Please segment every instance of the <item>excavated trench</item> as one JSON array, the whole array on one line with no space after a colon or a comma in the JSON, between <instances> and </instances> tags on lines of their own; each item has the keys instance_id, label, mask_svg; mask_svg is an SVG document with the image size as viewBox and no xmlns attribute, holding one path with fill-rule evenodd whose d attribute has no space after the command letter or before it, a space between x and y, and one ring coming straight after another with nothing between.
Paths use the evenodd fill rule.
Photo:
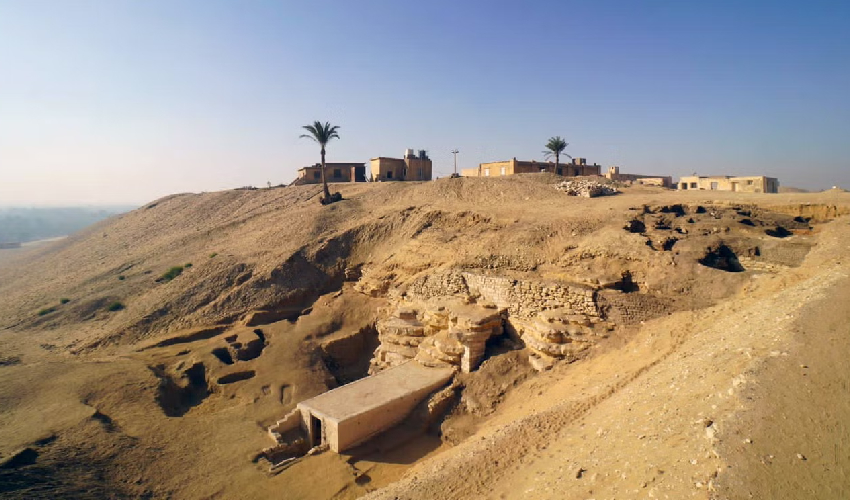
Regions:
<instances>
[{"instance_id":1,"label":"excavated trench","mask_svg":"<svg viewBox=\"0 0 850 500\"><path fill-rule=\"evenodd\" d=\"M373 353L379 345L378 332L373 322L347 335L326 341L320 347L320 354L325 366L335 379L338 385L344 385L367 376Z\"/></svg>"}]
</instances>

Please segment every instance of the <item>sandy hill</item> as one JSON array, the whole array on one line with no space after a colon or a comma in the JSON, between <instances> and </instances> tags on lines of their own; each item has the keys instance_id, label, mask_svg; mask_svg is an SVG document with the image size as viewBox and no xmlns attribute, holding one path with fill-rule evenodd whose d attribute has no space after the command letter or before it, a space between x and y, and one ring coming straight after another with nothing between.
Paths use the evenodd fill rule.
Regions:
<instances>
[{"instance_id":1,"label":"sandy hill","mask_svg":"<svg viewBox=\"0 0 850 500\"><path fill-rule=\"evenodd\" d=\"M322 208L317 186L172 195L59 241L0 262L0 488L9 497L257 498L284 491L287 498L354 498L368 493L385 498L541 498L632 497L643 491L676 498L750 486L758 497L774 484L745 446L734 444L746 440L780 470L829 459L824 448L798 452L764 443L776 431L763 428L766 408L802 402L807 389L786 380L787 401L770 397L755 380L813 352L824 364L805 359L798 364L827 397L846 373L829 370L843 351L827 345L841 323L838 317L809 330L808 314L843 315L823 305L822 297L845 292L848 195L839 193L769 195L672 191L634 187L617 196L590 199L569 197L553 188L555 177L532 175L501 179L443 179L433 182L340 185L345 201ZM351 455L321 453L275 475L257 453L269 443L264 429L302 400L365 375L377 343L374 321L409 297L438 294L458 273L528 283L567 283L595 290L609 331L579 360L536 374L517 338L488 344L487 360L478 371L458 378L458 401L431 431L414 438L385 437ZM838 486L826 472L809 472L798 483L807 488ZM813 443L840 438L824 430ZM818 342L796 337L803 330ZM791 422L814 418L804 412Z\"/></svg>"}]
</instances>

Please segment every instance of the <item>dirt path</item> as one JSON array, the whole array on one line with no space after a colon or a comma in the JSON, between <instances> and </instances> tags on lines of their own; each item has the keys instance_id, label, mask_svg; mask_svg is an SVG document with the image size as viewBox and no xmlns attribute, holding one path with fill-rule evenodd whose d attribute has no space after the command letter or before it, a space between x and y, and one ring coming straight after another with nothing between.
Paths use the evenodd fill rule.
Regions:
<instances>
[{"instance_id":1,"label":"dirt path","mask_svg":"<svg viewBox=\"0 0 850 500\"><path fill-rule=\"evenodd\" d=\"M747 401L751 380L759 380L760 368L772 362L800 363L790 354L804 315L819 313L809 305L829 303L827 298L843 289L850 273L848 266L833 258L846 250L850 234L846 222L837 222L826 228L819 247L801 269L773 277L765 276L737 299L704 311L680 313L647 325L629 345L548 375L560 379L550 386L541 378L537 395L532 384L504 406L509 408L462 445L414 469L401 481L368 498L694 498L725 497L716 491L720 483L746 482L759 471L739 454L724 456L719 453L746 439L765 441L786 464L809 461L796 458L798 446L789 439L777 440L775 436L797 429L798 439L827 454L842 452L827 443L839 436L846 442L844 428L817 411L827 402L809 408L830 431L805 433L806 411L782 428L762 429L774 436L741 437L742 425L736 417ZM844 477L834 469L842 462L830 457L819 474L799 479L810 488L816 479L834 486ZM769 405L793 405L807 389L797 384L786 399L765 398L755 415L772 413ZM823 366L822 371L834 380L823 380L823 390L811 397L829 401L846 380ZM761 473L762 484L753 486L754 498L770 498L771 474ZM835 337L844 317L833 313L834 320L823 324L823 332Z\"/></svg>"},{"instance_id":2,"label":"dirt path","mask_svg":"<svg viewBox=\"0 0 850 500\"><path fill-rule=\"evenodd\" d=\"M846 364L850 354L850 311L846 306L850 301L850 280L844 279L830 288L829 293L801 313L793 325L794 339L788 349L788 355L768 359L753 375L754 381L741 395L748 403L727 430L729 437L720 448L727 462L735 465L719 476L718 498L740 499L755 498L850 498L850 367Z\"/></svg>"}]
</instances>

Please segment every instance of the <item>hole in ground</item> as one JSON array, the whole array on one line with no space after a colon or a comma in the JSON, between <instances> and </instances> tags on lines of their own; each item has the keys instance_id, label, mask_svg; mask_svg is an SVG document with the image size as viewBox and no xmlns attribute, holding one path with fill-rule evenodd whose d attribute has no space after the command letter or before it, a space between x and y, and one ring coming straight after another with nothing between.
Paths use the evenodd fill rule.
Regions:
<instances>
[{"instance_id":1,"label":"hole in ground","mask_svg":"<svg viewBox=\"0 0 850 500\"><path fill-rule=\"evenodd\" d=\"M253 378L257 373L253 370L249 370L245 371L235 372L218 378L216 382L221 385L224 385L246 380Z\"/></svg>"},{"instance_id":2,"label":"hole in ground","mask_svg":"<svg viewBox=\"0 0 850 500\"><path fill-rule=\"evenodd\" d=\"M222 362L227 365L232 365L234 362L230 351L226 348L219 347L212 350L212 354Z\"/></svg>"},{"instance_id":3,"label":"hole in ground","mask_svg":"<svg viewBox=\"0 0 850 500\"><path fill-rule=\"evenodd\" d=\"M321 344L321 357L328 370L334 377L339 385L343 385L364 377L368 374L368 370L372 355L379 344L378 333L374 324L369 324L347 335L328 340Z\"/></svg>"},{"instance_id":4,"label":"hole in ground","mask_svg":"<svg viewBox=\"0 0 850 500\"><path fill-rule=\"evenodd\" d=\"M631 233L641 233L645 232L646 228L645 224L642 221L634 219L629 221L624 228L627 231Z\"/></svg>"},{"instance_id":5,"label":"hole in ground","mask_svg":"<svg viewBox=\"0 0 850 500\"><path fill-rule=\"evenodd\" d=\"M666 206L661 207L660 212L665 213L671 213L676 214L677 217L683 216L686 212L682 204L675 204L674 205Z\"/></svg>"},{"instance_id":6,"label":"hole in ground","mask_svg":"<svg viewBox=\"0 0 850 500\"><path fill-rule=\"evenodd\" d=\"M166 415L170 417L181 417L193 407L199 405L211 393L206 378L206 367L200 362L193 365L182 373L181 377L177 380L165 372L165 366L159 365L150 368L160 381L159 391L156 400Z\"/></svg>"},{"instance_id":7,"label":"hole in ground","mask_svg":"<svg viewBox=\"0 0 850 500\"><path fill-rule=\"evenodd\" d=\"M248 361L256 358L260 356L266 346L265 342L259 339L250 340L245 346L234 344L232 345L237 348L236 353L236 358L240 361Z\"/></svg>"},{"instance_id":8,"label":"hole in ground","mask_svg":"<svg viewBox=\"0 0 850 500\"><path fill-rule=\"evenodd\" d=\"M281 405L286 405L292 402L292 395L293 391L291 386L288 384L284 384L280 386L280 394L279 401Z\"/></svg>"},{"instance_id":9,"label":"hole in ground","mask_svg":"<svg viewBox=\"0 0 850 500\"><path fill-rule=\"evenodd\" d=\"M630 271L627 270L622 273L620 280L614 284L614 289L622 291L624 293L630 293L639 291L639 287L637 283L634 282Z\"/></svg>"},{"instance_id":10,"label":"hole in ground","mask_svg":"<svg viewBox=\"0 0 850 500\"><path fill-rule=\"evenodd\" d=\"M740 263L735 253L727 245L721 245L715 249L708 249L706 255L698 261L702 265L712 268L728 272L743 272L745 269Z\"/></svg>"},{"instance_id":11,"label":"hole in ground","mask_svg":"<svg viewBox=\"0 0 850 500\"><path fill-rule=\"evenodd\" d=\"M777 225L775 229L766 229L765 233L770 236L780 238L784 238L793 235L793 233L785 228Z\"/></svg>"},{"instance_id":12,"label":"hole in ground","mask_svg":"<svg viewBox=\"0 0 850 500\"><path fill-rule=\"evenodd\" d=\"M677 238L673 237L668 237L663 241L662 246L662 250L665 251L671 251L675 245L678 240Z\"/></svg>"}]
</instances>

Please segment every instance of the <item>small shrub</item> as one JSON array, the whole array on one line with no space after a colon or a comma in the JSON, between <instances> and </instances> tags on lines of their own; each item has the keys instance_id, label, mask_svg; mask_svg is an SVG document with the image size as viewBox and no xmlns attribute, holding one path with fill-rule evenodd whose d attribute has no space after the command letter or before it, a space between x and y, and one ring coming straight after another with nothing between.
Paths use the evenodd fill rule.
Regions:
<instances>
[{"instance_id":1,"label":"small shrub","mask_svg":"<svg viewBox=\"0 0 850 500\"><path fill-rule=\"evenodd\" d=\"M43 316L51 313L57 310L53 307L47 307L49 308L45 308L38 311L38 316Z\"/></svg>"},{"instance_id":2,"label":"small shrub","mask_svg":"<svg viewBox=\"0 0 850 500\"><path fill-rule=\"evenodd\" d=\"M161 276L157 281L167 282L172 280L181 274L184 270L183 266L174 266Z\"/></svg>"},{"instance_id":3,"label":"small shrub","mask_svg":"<svg viewBox=\"0 0 850 500\"><path fill-rule=\"evenodd\" d=\"M209 258L213 258L217 256L218 255L217 252L214 252L209 255Z\"/></svg>"},{"instance_id":4,"label":"small shrub","mask_svg":"<svg viewBox=\"0 0 850 500\"><path fill-rule=\"evenodd\" d=\"M66 304L71 301L69 300L71 299L66 298L60 298L60 304Z\"/></svg>"},{"instance_id":5,"label":"small shrub","mask_svg":"<svg viewBox=\"0 0 850 500\"><path fill-rule=\"evenodd\" d=\"M125 280L126 277L123 275L119 275L118 278L118 280L122 281Z\"/></svg>"},{"instance_id":6,"label":"small shrub","mask_svg":"<svg viewBox=\"0 0 850 500\"><path fill-rule=\"evenodd\" d=\"M111 303L107 308L108 311L112 312L119 311L125 308L125 306L120 302L116 301L116 302Z\"/></svg>"},{"instance_id":7,"label":"small shrub","mask_svg":"<svg viewBox=\"0 0 850 500\"><path fill-rule=\"evenodd\" d=\"M184 268L188 268L187 269L192 267L192 263L188 263L184 265Z\"/></svg>"}]
</instances>

